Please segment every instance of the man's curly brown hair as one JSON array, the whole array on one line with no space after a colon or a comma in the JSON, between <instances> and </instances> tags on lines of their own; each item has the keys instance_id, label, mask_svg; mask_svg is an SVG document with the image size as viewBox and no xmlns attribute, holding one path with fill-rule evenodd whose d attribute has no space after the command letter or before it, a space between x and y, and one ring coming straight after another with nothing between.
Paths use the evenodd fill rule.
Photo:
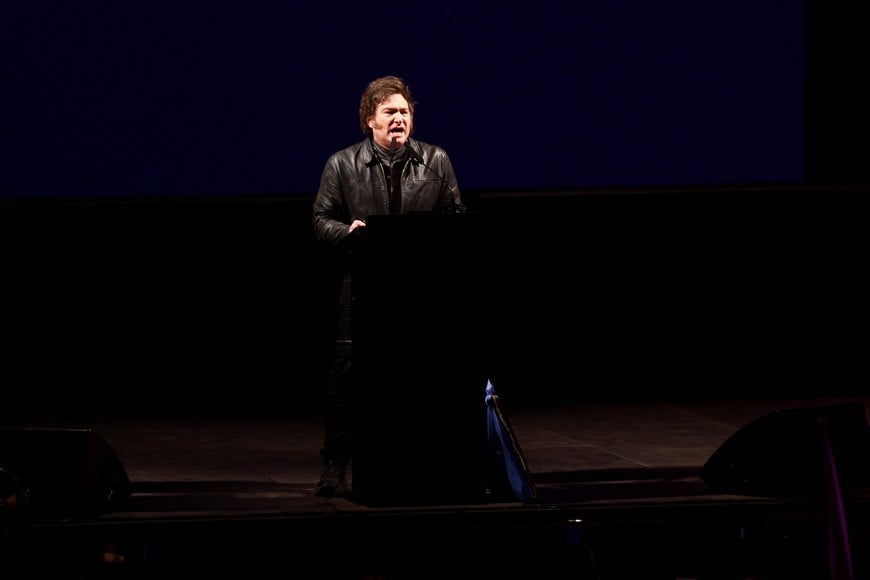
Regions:
<instances>
[{"instance_id":1,"label":"man's curly brown hair","mask_svg":"<svg viewBox=\"0 0 870 580\"><path fill-rule=\"evenodd\" d=\"M415 104L409 87L402 78L395 76L384 76L371 81L367 86L361 97L359 108L360 127L363 133L370 136L373 130L368 125L368 121L375 116L378 106L391 96L398 93L404 97L408 102L411 115L413 117Z\"/></svg>"}]
</instances>

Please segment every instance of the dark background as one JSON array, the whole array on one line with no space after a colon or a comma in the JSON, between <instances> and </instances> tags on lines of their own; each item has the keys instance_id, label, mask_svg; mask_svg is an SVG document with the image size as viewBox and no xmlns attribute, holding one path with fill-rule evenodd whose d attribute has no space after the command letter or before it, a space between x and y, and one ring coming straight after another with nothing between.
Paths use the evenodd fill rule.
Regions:
<instances>
[{"instance_id":1,"label":"dark background","mask_svg":"<svg viewBox=\"0 0 870 580\"><path fill-rule=\"evenodd\" d=\"M402 4L254 2L116 3L54 3L12 8L6 54L8 119L4 132L10 144L3 198L66 197L309 195L317 188L320 170L331 151L359 140L357 106L366 82L377 76L394 73L407 79L417 99L417 137L445 146L453 159L464 190L531 190L653 186L800 183L804 180L807 20L805 1L783 0L721 2L713 5L677 0L565 4L554 0L468 3L454 1Z\"/></svg>"},{"instance_id":2,"label":"dark background","mask_svg":"<svg viewBox=\"0 0 870 580\"><path fill-rule=\"evenodd\" d=\"M489 219L492 330L480 339L495 382L508 401L666 396L785 395L866 389L868 361L866 283L863 279L867 182L867 91L860 80L866 49L854 10L838 3L744 2L702 7L680 2L570 9L539 3L458 6L301 8L290 4L151 6L135 4L15 8L9 21L2 200L5 408L25 414L30 407L120 412L284 412L319 405L329 341L330 286L324 251L311 239L310 205L327 154L360 138L356 107L365 82L380 74L401 74L416 92L418 138L444 145L452 155L467 203Z\"/></svg>"}]
</instances>

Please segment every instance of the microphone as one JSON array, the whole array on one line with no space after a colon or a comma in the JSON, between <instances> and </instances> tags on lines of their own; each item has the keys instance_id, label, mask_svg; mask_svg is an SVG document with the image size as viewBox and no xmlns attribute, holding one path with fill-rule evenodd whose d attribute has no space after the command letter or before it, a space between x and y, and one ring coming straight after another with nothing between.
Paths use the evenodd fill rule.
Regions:
<instances>
[{"instance_id":1,"label":"microphone","mask_svg":"<svg viewBox=\"0 0 870 580\"><path fill-rule=\"evenodd\" d=\"M392 166L392 164L396 148L396 143L397 137L393 136L391 139L391 142L389 148L389 158L390 166Z\"/></svg>"},{"instance_id":2,"label":"microphone","mask_svg":"<svg viewBox=\"0 0 870 580\"><path fill-rule=\"evenodd\" d=\"M464 212L464 207L457 199L452 187L448 184L442 174L424 162L422 157L414 147L410 138L406 142L406 148L409 152L409 158L413 164L421 165L432 173L434 173L441 183L442 188L447 189L449 195L447 205L444 211L451 213L459 213Z\"/></svg>"}]
</instances>

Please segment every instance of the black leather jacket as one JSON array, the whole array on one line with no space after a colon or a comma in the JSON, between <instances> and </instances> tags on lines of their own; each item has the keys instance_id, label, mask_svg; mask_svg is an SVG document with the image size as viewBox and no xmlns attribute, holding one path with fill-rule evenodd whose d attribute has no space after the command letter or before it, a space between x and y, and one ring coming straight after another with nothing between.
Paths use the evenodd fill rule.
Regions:
<instances>
[{"instance_id":1,"label":"black leather jacket","mask_svg":"<svg viewBox=\"0 0 870 580\"><path fill-rule=\"evenodd\" d=\"M386 179L370 138L332 154L327 161L313 205L313 226L317 240L338 244L347 236L351 222L356 219L365 220L370 215L390 213ZM465 211L451 161L446 153L441 147L410 139L405 149L409 157L403 168L401 190L403 212L443 211L460 213Z\"/></svg>"}]
</instances>

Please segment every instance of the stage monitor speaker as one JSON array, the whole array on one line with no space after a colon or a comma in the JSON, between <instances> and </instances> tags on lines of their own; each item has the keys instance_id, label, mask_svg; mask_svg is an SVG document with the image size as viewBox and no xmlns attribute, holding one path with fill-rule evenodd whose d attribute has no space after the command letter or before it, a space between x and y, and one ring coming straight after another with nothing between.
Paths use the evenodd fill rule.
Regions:
<instances>
[{"instance_id":1,"label":"stage monitor speaker","mask_svg":"<svg viewBox=\"0 0 870 580\"><path fill-rule=\"evenodd\" d=\"M833 457L841 491L853 490L867 484L870 462L870 438L867 415L863 403L847 403L828 406L779 410L753 420L734 434L712 454L701 470L701 478L711 488L719 492L768 497L807 497L823 495L826 490L825 463L829 457Z\"/></svg>"},{"instance_id":2,"label":"stage monitor speaker","mask_svg":"<svg viewBox=\"0 0 870 580\"><path fill-rule=\"evenodd\" d=\"M18 509L27 518L60 518L96 515L118 509L125 505L130 496L130 482L124 467L107 442L91 428L0 428L0 465L17 476L21 504Z\"/></svg>"}]
</instances>

